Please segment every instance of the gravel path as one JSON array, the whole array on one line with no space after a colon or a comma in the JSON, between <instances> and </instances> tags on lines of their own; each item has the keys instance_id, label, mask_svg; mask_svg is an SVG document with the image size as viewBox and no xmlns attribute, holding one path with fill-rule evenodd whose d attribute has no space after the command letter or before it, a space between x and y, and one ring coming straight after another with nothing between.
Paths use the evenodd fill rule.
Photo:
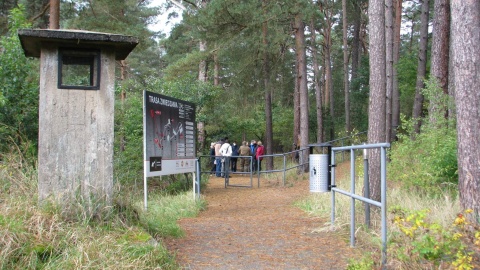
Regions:
<instances>
[{"instance_id":1,"label":"gravel path","mask_svg":"<svg viewBox=\"0 0 480 270\"><path fill-rule=\"evenodd\" d=\"M198 217L179 220L179 224L186 233L185 237L177 239L166 239L165 243L170 252L176 255L177 262L185 269L346 269L349 258L358 257L359 250L350 248L347 240L333 233L325 232L318 232L318 228L323 226L326 220L308 216L305 212L293 205L294 202L308 195L308 180L299 181L290 187L282 187L276 183L271 183L263 179L259 189L254 178L254 188L231 187L225 188L223 179L211 177L208 186L203 192L208 205L206 210L201 212ZM230 184L246 184L250 182L250 178L244 178L236 175L231 178Z\"/></svg>"}]
</instances>

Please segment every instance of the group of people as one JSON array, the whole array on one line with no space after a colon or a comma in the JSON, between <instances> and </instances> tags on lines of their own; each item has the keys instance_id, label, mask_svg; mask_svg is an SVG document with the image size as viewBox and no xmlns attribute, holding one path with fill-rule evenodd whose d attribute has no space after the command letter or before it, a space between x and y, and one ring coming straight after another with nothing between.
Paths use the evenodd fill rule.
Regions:
<instances>
[{"instance_id":1,"label":"group of people","mask_svg":"<svg viewBox=\"0 0 480 270\"><path fill-rule=\"evenodd\" d=\"M253 172L257 170L261 171L261 162L265 153L265 149L261 141L252 140L249 145L247 141L243 141L240 147L234 141L231 146L229 142L228 138L222 138L216 142L212 142L210 148L210 155L212 158L212 165L211 174L215 173L216 177L221 177L229 171L233 172L237 172L237 162L240 157L240 172L250 172L250 168L252 168ZM250 164L250 160L252 160L252 164ZM228 171L224 169L228 167Z\"/></svg>"}]
</instances>

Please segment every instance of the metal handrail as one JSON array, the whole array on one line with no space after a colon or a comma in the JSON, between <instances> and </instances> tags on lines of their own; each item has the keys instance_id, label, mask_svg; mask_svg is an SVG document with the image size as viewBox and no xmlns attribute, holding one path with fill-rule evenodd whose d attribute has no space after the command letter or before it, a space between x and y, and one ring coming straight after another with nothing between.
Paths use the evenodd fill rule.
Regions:
<instances>
[{"instance_id":1,"label":"metal handrail","mask_svg":"<svg viewBox=\"0 0 480 270\"><path fill-rule=\"evenodd\" d=\"M351 210L350 243L353 248L355 245L355 199L377 206L381 208L381 228L382 250L382 268L386 269L387 251L386 245L387 241L386 191L386 148L390 147L390 143L378 143L376 144L369 144L340 147L332 147L331 163L332 169L331 189L332 193L331 201L332 205L331 220L332 227L334 225L335 217L335 192L351 197ZM381 198L380 202L355 194L355 150L364 149L373 149L376 148L380 148L381 152L380 161L381 171L380 169L381 183ZM350 151L351 156L350 160L351 166L351 190L350 192L340 189L335 186L335 151Z\"/></svg>"}]
</instances>

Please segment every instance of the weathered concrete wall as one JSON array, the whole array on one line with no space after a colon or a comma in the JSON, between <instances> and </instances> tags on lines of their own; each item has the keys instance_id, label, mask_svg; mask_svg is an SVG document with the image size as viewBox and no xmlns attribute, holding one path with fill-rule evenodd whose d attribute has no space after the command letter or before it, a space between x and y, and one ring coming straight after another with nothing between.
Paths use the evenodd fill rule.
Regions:
<instances>
[{"instance_id":1,"label":"weathered concrete wall","mask_svg":"<svg viewBox=\"0 0 480 270\"><path fill-rule=\"evenodd\" d=\"M109 204L111 200L113 183L113 152L114 130L114 96L115 74L115 51L102 49L101 60L101 69L100 90L74 90L57 88L58 54L57 45L50 45L43 43L41 51L41 62L39 120L39 144L38 185L40 201L50 198L62 203L82 201L85 206L91 206L99 200Z\"/></svg>"}]
</instances>

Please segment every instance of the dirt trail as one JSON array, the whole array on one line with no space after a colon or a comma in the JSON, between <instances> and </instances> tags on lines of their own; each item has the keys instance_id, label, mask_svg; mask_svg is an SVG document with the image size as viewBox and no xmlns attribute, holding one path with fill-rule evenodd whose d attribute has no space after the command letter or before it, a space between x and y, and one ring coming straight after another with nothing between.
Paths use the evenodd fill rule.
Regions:
<instances>
[{"instance_id":1,"label":"dirt trail","mask_svg":"<svg viewBox=\"0 0 480 270\"><path fill-rule=\"evenodd\" d=\"M176 254L177 262L185 269L345 269L349 258L358 257L358 250L349 247L348 242L336 234L315 231L327 221L309 216L300 209L293 206L293 202L308 195L308 180L299 181L290 187L283 187L277 183L271 183L261 178L261 187L257 188L257 183L254 177L254 188L229 187L225 188L223 178L211 177L207 188L203 192L208 204L207 209L201 212L198 217L179 220L179 224L186 233L185 237L178 239L166 239L165 244L172 253ZM250 178L244 178L236 175L231 178L230 184L245 184L250 183Z\"/></svg>"}]
</instances>

